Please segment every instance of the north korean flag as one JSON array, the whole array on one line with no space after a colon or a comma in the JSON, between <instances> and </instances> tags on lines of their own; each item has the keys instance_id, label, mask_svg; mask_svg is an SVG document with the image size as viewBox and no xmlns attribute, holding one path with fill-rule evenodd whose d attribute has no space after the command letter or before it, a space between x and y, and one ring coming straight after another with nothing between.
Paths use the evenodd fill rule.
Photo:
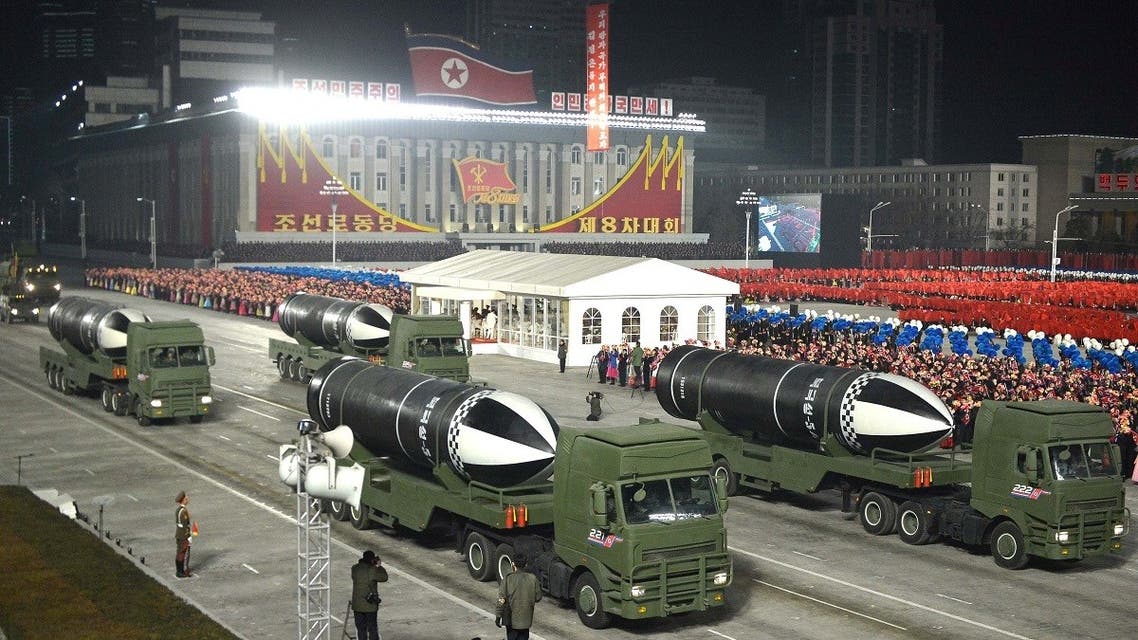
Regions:
<instances>
[{"instance_id":1,"label":"north korean flag","mask_svg":"<svg viewBox=\"0 0 1138 640\"><path fill-rule=\"evenodd\" d=\"M486 103L499 105L536 104L532 69L513 68L491 60L476 47L459 39L446 36L424 34L418 35L407 34L407 40L415 92L417 96L435 96L462 97Z\"/></svg>"}]
</instances>

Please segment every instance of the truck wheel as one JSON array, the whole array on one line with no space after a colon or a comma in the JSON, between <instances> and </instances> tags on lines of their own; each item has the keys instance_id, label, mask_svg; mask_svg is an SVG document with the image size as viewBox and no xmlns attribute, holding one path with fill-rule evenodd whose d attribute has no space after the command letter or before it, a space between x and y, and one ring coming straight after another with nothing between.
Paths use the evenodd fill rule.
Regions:
<instances>
[{"instance_id":1,"label":"truck wheel","mask_svg":"<svg viewBox=\"0 0 1138 640\"><path fill-rule=\"evenodd\" d=\"M710 472L714 478L725 477L726 481L727 492L728 496L735 496L738 490L738 475L734 473L728 460L721 456L717 456L714 460Z\"/></svg>"},{"instance_id":2,"label":"truck wheel","mask_svg":"<svg viewBox=\"0 0 1138 640\"><path fill-rule=\"evenodd\" d=\"M481 533L471 532L467 537L464 552L468 573L475 579L479 581L488 581L495 577L494 546Z\"/></svg>"},{"instance_id":3,"label":"truck wheel","mask_svg":"<svg viewBox=\"0 0 1138 640\"><path fill-rule=\"evenodd\" d=\"M1010 520L1005 520L997 525L992 531L990 545L993 558L997 565L1004 568L1016 570L1021 569L1026 566L1028 559L1025 542L1018 526Z\"/></svg>"},{"instance_id":4,"label":"truck wheel","mask_svg":"<svg viewBox=\"0 0 1138 640\"><path fill-rule=\"evenodd\" d=\"M499 582L503 581L508 574L512 572L513 568L513 563L512 558L514 554L514 549L512 544L504 543L497 546L495 553L495 565L496 571L495 576Z\"/></svg>"},{"instance_id":5,"label":"truck wheel","mask_svg":"<svg viewBox=\"0 0 1138 640\"><path fill-rule=\"evenodd\" d=\"M278 356L277 363L277 367L280 378L283 380L289 379L289 362L291 361L291 357L287 357L282 355L283 356Z\"/></svg>"},{"instance_id":6,"label":"truck wheel","mask_svg":"<svg viewBox=\"0 0 1138 640\"><path fill-rule=\"evenodd\" d=\"M119 392L115 392L112 396L112 405L113 413L117 416L124 416L127 414L128 404L128 399L125 393Z\"/></svg>"},{"instance_id":7,"label":"truck wheel","mask_svg":"<svg viewBox=\"0 0 1138 640\"><path fill-rule=\"evenodd\" d=\"M864 494L861 498L859 512L859 519L864 530L870 534L879 536L891 534L896 530L897 522L897 506L892 500L876 492L871 491Z\"/></svg>"},{"instance_id":8,"label":"truck wheel","mask_svg":"<svg viewBox=\"0 0 1138 640\"><path fill-rule=\"evenodd\" d=\"M350 508L343 502L336 500L328 500L327 511L334 520L341 521L346 521L350 519Z\"/></svg>"},{"instance_id":9,"label":"truck wheel","mask_svg":"<svg viewBox=\"0 0 1138 640\"><path fill-rule=\"evenodd\" d=\"M141 400L136 398L132 403L132 411L136 416L137 422L139 426L144 427L148 426L152 423L150 417L145 415L142 408Z\"/></svg>"},{"instance_id":10,"label":"truck wheel","mask_svg":"<svg viewBox=\"0 0 1138 640\"><path fill-rule=\"evenodd\" d=\"M364 505L357 507L350 507L350 520L353 527L358 530L364 530L369 529L373 526L370 517L370 509Z\"/></svg>"},{"instance_id":11,"label":"truck wheel","mask_svg":"<svg viewBox=\"0 0 1138 640\"><path fill-rule=\"evenodd\" d=\"M584 625L592 629L605 629L611 624L611 617L603 608L600 589L596 579L591 572L585 571L575 580L573 588L575 607L579 618Z\"/></svg>"},{"instance_id":12,"label":"truck wheel","mask_svg":"<svg viewBox=\"0 0 1138 640\"><path fill-rule=\"evenodd\" d=\"M301 361L299 360L291 360L289 363L289 374L291 379L298 382L302 379L300 377Z\"/></svg>"},{"instance_id":13,"label":"truck wheel","mask_svg":"<svg viewBox=\"0 0 1138 640\"><path fill-rule=\"evenodd\" d=\"M202 415L193 415L189 418L191 423L198 424L202 423L204 416Z\"/></svg>"},{"instance_id":14,"label":"truck wheel","mask_svg":"<svg viewBox=\"0 0 1138 640\"><path fill-rule=\"evenodd\" d=\"M924 506L914 501L906 501L901 505L897 521L898 535L903 542L913 545L923 545L929 543L934 535L934 519Z\"/></svg>"},{"instance_id":15,"label":"truck wheel","mask_svg":"<svg viewBox=\"0 0 1138 640\"><path fill-rule=\"evenodd\" d=\"M302 364L299 371L299 381L307 385L311 380L313 376L313 371Z\"/></svg>"},{"instance_id":16,"label":"truck wheel","mask_svg":"<svg viewBox=\"0 0 1138 640\"><path fill-rule=\"evenodd\" d=\"M102 390L100 399L104 411L109 412L113 411L112 401L113 391L108 387L104 387Z\"/></svg>"}]
</instances>

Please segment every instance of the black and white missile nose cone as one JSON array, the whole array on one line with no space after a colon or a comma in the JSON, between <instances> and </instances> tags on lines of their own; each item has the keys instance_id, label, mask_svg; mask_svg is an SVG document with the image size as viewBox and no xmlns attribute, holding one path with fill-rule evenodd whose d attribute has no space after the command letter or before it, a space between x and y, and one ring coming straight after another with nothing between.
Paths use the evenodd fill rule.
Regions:
<instances>
[{"instance_id":1,"label":"black and white missile nose cone","mask_svg":"<svg viewBox=\"0 0 1138 640\"><path fill-rule=\"evenodd\" d=\"M377 349L386 346L389 340L391 323L394 312L388 307L378 304L364 304L353 311L346 321L345 331L348 341L359 349Z\"/></svg>"},{"instance_id":2,"label":"black and white missile nose cone","mask_svg":"<svg viewBox=\"0 0 1138 640\"><path fill-rule=\"evenodd\" d=\"M531 400L514 393L496 390L486 390L466 398L457 409L448 427L447 440L447 452L453 468L471 479L500 486L547 481L552 472L558 429L552 416Z\"/></svg>"},{"instance_id":3,"label":"black and white missile nose cone","mask_svg":"<svg viewBox=\"0 0 1138 640\"><path fill-rule=\"evenodd\" d=\"M111 311L98 323L96 343L101 351L109 354L124 351L127 345L127 329L132 322L148 322L147 316L140 311L125 308Z\"/></svg>"},{"instance_id":4,"label":"black and white missile nose cone","mask_svg":"<svg viewBox=\"0 0 1138 640\"><path fill-rule=\"evenodd\" d=\"M843 396L840 408L838 438L851 450L864 453L877 448L916 453L930 448L952 433L953 419L951 413L942 400L926 387L908 378L891 374L865 373L852 382Z\"/></svg>"}]
</instances>

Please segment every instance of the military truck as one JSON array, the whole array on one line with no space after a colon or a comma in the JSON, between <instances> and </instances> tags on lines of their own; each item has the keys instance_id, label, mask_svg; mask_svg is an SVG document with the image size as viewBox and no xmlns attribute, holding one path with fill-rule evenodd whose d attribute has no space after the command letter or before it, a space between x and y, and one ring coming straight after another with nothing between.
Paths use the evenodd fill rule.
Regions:
<instances>
[{"instance_id":1,"label":"military truck","mask_svg":"<svg viewBox=\"0 0 1138 640\"><path fill-rule=\"evenodd\" d=\"M140 426L148 426L152 420L185 417L198 424L211 411L212 401L209 368L216 361L212 347L205 345L201 328L190 320L152 321L140 311L117 307L95 300L68 296L52 306L48 314L49 330L63 351L44 346L40 347L40 365L51 387L66 394L79 393L99 396L104 410L120 416L132 413Z\"/></svg>"},{"instance_id":2,"label":"military truck","mask_svg":"<svg viewBox=\"0 0 1138 640\"><path fill-rule=\"evenodd\" d=\"M59 299L61 291L61 284L57 267L53 265L39 264L29 265L18 255L14 255L10 260L0 263L0 321L10 323L20 319L29 322L38 322L41 308L49 306Z\"/></svg>"},{"instance_id":3,"label":"military truck","mask_svg":"<svg viewBox=\"0 0 1138 640\"><path fill-rule=\"evenodd\" d=\"M478 581L504 580L515 553L525 553L544 593L574 603L581 622L592 628L604 628L614 616L630 619L660 617L721 606L733 575L722 514L727 507L725 488L710 476L710 451L694 430L653 421L620 428L559 428L545 409L515 394L345 358L318 369L308 387L309 420L301 421L300 429L328 447L332 453L313 458L311 442L281 447L279 475L286 484L304 487L311 498L326 500L330 515L363 530L378 524L421 532L428 530L451 536L469 574Z\"/></svg>"},{"instance_id":4,"label":"military truck","mask_svg":"<svg viewBox=\"0 0 1138 640\"><path fill-rule=\"evenodd\" d=\"M1128 533L1130 514L1125 504L1111 417L1099 407L1070 401L983 402L976 418L972 448L922 454L952 429L951 414L931 391L904 377L720 352L684 346L666 356L658 372L656 396L669 414L696 420L714 455L713 474L725 480L730 494L742 487L768 492L785 491L808 493L830 488L842 491L844 512L856 510L863 529L874 536L896 532L905 544L923 545L943 538L989 549L997 566L1022 569L1032 556L1054 560L1074 560L1121 551L1121 538ZM926 426L947 417L947 430ZM897 449L875 446L875 442L898 442ZM803 436L810 425L813 439Z\"/></svg>"},{"instance_id":5,"label":"military truck","mask_svg":"<svg viewBox=\"0 0 1138 640\"><path fill-rule=\"evenodd\" d=\"M269 353L282 379L308 383L313 372L328 362L344 356L358 357L372 362L421 372L462 382L469 381L469 346L463 336L463 327L457 317L395 314L386 306L298 292L286 299L278 308L278 325L292 340L270 338Z\"/></svg>"}]
</instances>

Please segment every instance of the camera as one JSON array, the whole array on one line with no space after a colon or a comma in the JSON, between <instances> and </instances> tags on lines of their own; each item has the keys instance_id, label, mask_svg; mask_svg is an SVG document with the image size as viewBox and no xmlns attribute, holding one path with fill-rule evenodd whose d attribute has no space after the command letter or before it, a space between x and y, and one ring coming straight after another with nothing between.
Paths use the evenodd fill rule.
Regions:
<instances>
[{"instance_id":1,"label":"camera","mask_svg":"<svg viewBox=\"0 0 1138 640\"><path fill-rule=\"evenodd\" d=\"M604 396L601 392L597 391L591 391L587 393L586 400L589 401L595 398L599 400L604 398Z\"/></svg>"},{"instance_id":2,"label":"camera","mask_svg":"<svg viewBox=\"0 0 1138 640\"><path fill-rule=\"evenodd\" d=\"M365 598L368 603L377 605L382 603L381 598L378 593L372 592L367 594Z\"/></svg>"}]
</instances>

